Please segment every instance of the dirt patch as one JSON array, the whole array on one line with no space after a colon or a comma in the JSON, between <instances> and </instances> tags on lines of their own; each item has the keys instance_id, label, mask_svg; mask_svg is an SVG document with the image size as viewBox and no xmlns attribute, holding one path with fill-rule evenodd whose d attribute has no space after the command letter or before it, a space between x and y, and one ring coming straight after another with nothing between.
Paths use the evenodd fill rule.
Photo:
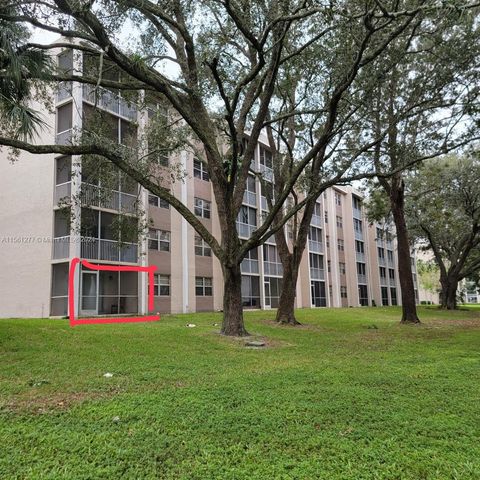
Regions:
<instances>
[{"instance_id":1,"label":"dirt patch","mask_svg":"<svg viewBox=\"0 0 480 480\"><path fill-rule=\"evenodd\" d=\"M233 337L225 336L217 332L212 332L205 335L213 335L223 343L242 348L247 348L261 351L270 348L288 347L295 346L295 344L287 342L280 340L269 338L265 336L257 335L253 335L242 337ZM266 346L260 347L246 347L246 342L264 342Z\"/></svg>"},{"instance_id":2,"label":"dirt patch","mask_svg":"<svg viewBox=\"0 0 480 480\"><path fill-rule=\"evenodd\" d=\"M0 410L11 413L45 414L54 411L63 411L89 400L108 398L114 395L114 392L74 392L68 393L64 392L62 393L54 393L46 395L36 394L24 394L17 396L11 398L0 406Z\"/></svg>"},{"instance_id":3,"label":"dirt patch","mask_svg":"<svg viewBox=\"0 0 480 480\"><path fill-rule=\"evenodd\" d=\"M480 318L458 319L447 319L441 318L443 319L432 319L425 322L425 327L439 328L447 326L452 326L461 328L470 329L480 328Z\"/></svg>"}]
</instances>

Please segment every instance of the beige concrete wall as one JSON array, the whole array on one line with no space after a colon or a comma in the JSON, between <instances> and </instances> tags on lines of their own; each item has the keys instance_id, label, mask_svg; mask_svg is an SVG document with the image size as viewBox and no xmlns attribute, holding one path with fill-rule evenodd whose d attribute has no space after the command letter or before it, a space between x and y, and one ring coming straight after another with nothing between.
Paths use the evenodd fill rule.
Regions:
<instances>
[{"instance_id":1,"label":"beige concrete wall","mask_svg":"<svg viewBox=\"0 0 480 480\"><path fill-rule=\"evenodd\" d=\"M45 317L49 315L50 307L51 268L53 226L53 214L52 210L54 190L55 164L54 155L35 155L23 152L14 163L9 162L7 148L1 148L0 153L0 317ZM35 143L50 144L54 141L53 128L55 117L47 112L43 111L43 117L49 126L42 131L40 138L35 138ZM37 104L32 108L40 108Z\"/></svg>"}]
</instances>

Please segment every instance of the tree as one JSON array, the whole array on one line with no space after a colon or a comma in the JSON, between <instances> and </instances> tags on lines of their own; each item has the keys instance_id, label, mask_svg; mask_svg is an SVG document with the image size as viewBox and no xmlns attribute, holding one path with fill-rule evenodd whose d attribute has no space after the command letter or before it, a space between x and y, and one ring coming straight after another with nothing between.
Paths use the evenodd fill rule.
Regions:
<instances>
[{"instance_id":1,"label":"tree","mask_svg":"<svg viewBox=\"0 0 480 480\"><path fill-rule=\"evenodd\" d=\"M387 63L381 84L377 87L372 102L363 109L363 122L360 118L357 126L359 138L367 137L378 143L364 157L370 159L378 173L392 172L391 176L382 175L372 188L382 188L388 199L387 203L396 228L399 276L402 300L402 323L420 323L416 310L413 279L410 258L410 243L405 214L405 171L425 160L459 148L477 139L475 123L471 121L471 115L478 93L477 61L479 33L476 8L465 12L465 16L452 8L441 17L434 18L429 14L417 19L413 34L401 48L391 51L395 54L385 59Z\"/></svg>"},{"instance_id":2,"label":"tree","mask_svg":"<svg viewBox=\"0 0 480 480\"><path fill-rule=\"evenodd\" d=\"M2 129L0 144L34 153L55 153L75 155L94 155L108 160L152 193L169 202L210 246L221 263L224 279L224 292L222 333L229 335L246 335L242 312L240 263L249 250L259 245L287 221L288 215L272 229L273 223L301 174L331 142L337 125L336 119L339 103L360 71L381 55L394 39L408 28L421 10L438 10L437 2L405 1L386 2L334 1L327 4L314 0L250 2L242 1L192 1L106 0L100 4L89 1L61 0L27 1L13 0L9 9L0 11L0 20L10 24L29 24L46 31L58 33L63 38L52 45L21 44L21 50L69 48L96 58L97 75L91 75L89 70L78 72L53 71L48 79L57 84L70 81L125 92L138 99L144 96L167 105L174 115L182 119L194 143L200 145L212 183L222 238L215 238L188 207L170 193L156 177L157 168L152 166L151 157L133 148L114 146L95 133L81 136L69 145L37 145L13 138ZM341 68L326 64L321 76L329 88L318 92L322 101L313 112L323 120L323 126L310 147L295 159L283 188L263 222L246 242L240 243L236 225L254 153L261 131L272 118L280 118L285 112L275 94L278 78L294 62L298 62L319 45L344 61ZM306 124L311 111L305 111L302 102L289 115ZM105 75L103 65L112 65L120 71L121 77L112 79ZM345 35L341 42L333 42L334 34L340 27ZM159 62L166 62L174 67L169 71L158 68ZM129 44L120 40L125 33L124 25L128 25ZM25 80L37 79L35 73L22 73ZM301 201L290 216L305 205Z\"/></svg>"},{"instance_id":3,"label":"tree","mask_svg":"<svg viewBox=\"0 0 480 480\"><path fill-rule=\"evenodd\" d=\"M425 241L433 253L440 272L440 299L442 308L454 310L457 306L457 289L460 281L476 274L480 269L480 185L478 181L480 177L480 164L477 154L464 157L448 157L436 162L430 161L420 168L408 182L408 188L411 193L407 198L407 210L412 230L421 240Z\"/></svg>"}]
</instances>

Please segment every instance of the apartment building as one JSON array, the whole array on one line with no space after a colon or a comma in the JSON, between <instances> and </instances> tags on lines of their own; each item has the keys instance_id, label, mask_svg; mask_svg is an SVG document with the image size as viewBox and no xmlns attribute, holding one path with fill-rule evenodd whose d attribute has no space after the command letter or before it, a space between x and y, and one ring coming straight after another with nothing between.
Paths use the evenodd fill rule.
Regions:
<instances>
[{"instance_id":1,"label":"apartment building","mask_svg":"<svg viewBox=\"0 0 480 480\"><path fill-rule=\"evenodd\" d=\"M164 201L139 187L120 174L107 185L90 173L82 158L51 155L40 156L22 153L16 162L10 163L4 151L0 155L1 200L0 235L0 317L61 317L67 315L67 280L71 259L78 257L99 264L157 266L154 284L155 310L161 313L173 313L220 310L222 306L222 274L220 265L208 246L182 217ZM298 280L296 307L343 307L365 305L397 305L400 300L394 236L383 226L369 225L365 218L361 195L350 187L336 187L328 190L317 200ZM74 83L63 85L55 95L55 111L44 116L49 127L40 133L39 143L67 144L82 132L82 127L93 111L101 110L112 136L120 145L140 136L148 123L151 110L141 110L118 94ZM77 316L147 314L148 279L146 274L135 272L93 271L79 267L75 279L75 312ZM242 291L244 308L274 308L278 306L283 271L273 236L264 245L250 251L242 263ZM177 155L159 157L159 168L167 168L170 162L178 163L187 174L183 181L165 180L174 195L187 205L216 237L221 236L212 188L205 165L190 152L183 151ZM237 223L240 238L247 239L259 224L268 207L265 194L258 177L250 175ZM252 167L267 180L273 182L272 156L264 139L259 139ZM118 237L118 218L149 223L148 234L135 241L125 241ZM58 53L58 61L66 69L82 69L81 60L66 51Z\"/></svg>"}]
</instances>

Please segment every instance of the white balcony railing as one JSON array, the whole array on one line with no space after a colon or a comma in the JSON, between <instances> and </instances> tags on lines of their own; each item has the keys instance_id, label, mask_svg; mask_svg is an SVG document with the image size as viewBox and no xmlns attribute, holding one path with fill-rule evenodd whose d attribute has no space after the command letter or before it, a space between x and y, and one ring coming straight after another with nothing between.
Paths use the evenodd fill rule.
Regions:
<instances>
[{"instance_id":1,"label":"white balcony railing","mask_svg":"<svg viewBox=\"0 0 480 480\"><path fill-rule=\"evenodd\" d=\"M355 208L353 208L353 217L358 219L362 219L362 213L361 209Z\"/></svg>"},{"instance_id":2,"label":"white balcony railing","mask_svg":"<svg viewBox=\"0 0 480 480\"><path fill-rule=\"evenodd\" d=\"M258 228L254 225L252 225L237 221L236 223L238 234L240 237L248 239L256 228Z\"/></svg>"},{"instance_id":3,"label":"white balcony railing","mask_svg":"<svg viewBox=\"0 0 480 480\"><path fill-rule=\"evenodd\" d=\"M52 253L53 259L65 259L69 258L70 254L70 236L65 236L61 237L57 237L53 239L53 251Z\"/></svg>"},{"instance_id":4,"label":"white balcony railing","mask_svg":"<svg viewBox=\"0 0 480 480\"><path fill-rule=\"evenodd\" d=\"M269 212L268 204L267 202L267 198L265 196L261 196L260 199L261 203L261 207L262 211Z\"/></svg>"},{"instance_id":5,"label":"white balcony railing","mask_svg":"<svg viewBox=\"0 0 480 480\"><path fill-rule=\"evenodd\" d=\"M309 251L315 253L323 253L323 244L324 243L312 240L310 240L308 241L309 247Z\"/></svg>"},{"instance_id":6,"label":"white balcony railing","mask_svg":"<svg viewBox=\"0 0 480 480\"><path fill-rule=\"evenodd\" d=\"M83 237L81 243L81 257L87 259L121 262L138 263L138 256L137 252L138 248L138 244L128 243L120 245L118 241L113 240L101 239L89 237Z\"/></svg>"},{"instance_id":7,"label":"white balcony railing","mask_svg":"<svg viewBox=\"0 0 480 480\"><path fill-rule=\"evenodd\" d=\"M378 262L380 266L386 266L386 259L383 257L378 257Z\"/></svg>"},{"instance_id":8,"label":"white balcony railing","mask_svg":"<svg viewBox=\"0 0 480 480\"><path fill-rule=\"evenodd\" d=\"M251 273L258 274L259 272L259 261L255 259L249 259L247 258L242 261L241 266L241 272L244 273Z\"/></svg>"},{"instance_id":9,"label":"white balcony railing","mask_svg":"<svg viewBox=\"0 0 480 480\"><path fill-rule=\"evenodd\" d=\"M264 261L264 273L265 275L269 275L282 276L283 274L283 267L281 263L272 262Z\"/></svg>"},{"instance_id":10,"label":"white balcony railing","mask_svg":"<svg viewBox=\"0 0 480 480\"><path fill-rule=\"evenodd\" d=\"M382 286L386 286L388 285L388 281L386 277L384 277L380 276L380 285Z\"/></svg>"},{"instance_id":11,"label":"white balcony railing","mask_svg":"<svg viewBox=\"0 0 480 480\"><path fill-rule=\"evenodd\" d=\"M312 215L311 221L311 225L316 226L321 226L321 217L316 215Z\"/></svg>"},{"instance_id":12,"label":"white balcony railing","mask_svg":"<svg viewBox=\"0 0 480 480\"><path fill-rule=\"evenodd\" d=\"M248 205L256 207L256 194L255 192L247 191L247 189L244 193L243 199L243 203Z\"/></svg>"},{"instance_id":13,"label":"white balcony railing","mask_svg":"<svg viewBox=\"0 0 480 480\"><path fill-rule=\"evenodd\" d=\"M361 240L361 242L364 238L363 233L364 232L356 229L354 231L354 238L357 240Z\"/></svg>"},{"instance_id":14,"label":"white balcony railing","mask_svg":"<svg viewBox=\"0 0 480 480\"><path fill-rule=\"evenodd\" d=\"M366 261L366 257L365 253L361 252L356 252L356 261L358 262L365 263Z\"/></svg>"},{"instance_id":15,"label":"white balcony railing","mask_svg":"<svg viewBox=\"0 0 480 480\"><path fill-rule=\"evenodd\" d=\"M259 170L260 172L266 180L270 182L273 181L273 171L271 168L261 164L259 164Z\"/></svg>"},{"instance_id":16,"label":"white balcony railing","mask_svg":"<svg viewBox=\"0 0 480 480\"><path fill-rule=\"evenodd\" d=\"M396 286L396 280L391 278L389 278L389 285L392 286Z\"/></svg>"},{"instance_id":17,"label":"white balcony railing","mask_svg":"<svg viewBox=\"0 0 480 480\"><path fill-rule=\"evenodd\" d=\"M357 279L359 284L367 284L367 275L357 274Z\"/></svg>"},{"instance_id":18,"label":"white balcony railing","mask_svg":"<svg viewBox=\"0 0 480 480\"><path fill-rule=\"evenodd\" d=\"M83 88L83 96L84 100L104 110L120 115L133 121L137 120L137 109L135 105L127 101L116 94L106 89L99 87L98 88L84 83Z\"/></svg>"},{"instance_id":19,"label":"white balcony railing","mask_svg":"<svg viewBox=\"0 0 480 480\"><path fill-rule=\"evenodd\" d=\"M134 195L113 190L109 190L98 186L82 182L82 204L88 206L94 206L119 211L123 211L127 213L135 213L136 209L137 197Z\"/></svg>"},{"instance_id":20,"label":"white balcony railing","mask_svg":"<svg viewBox=\"0 0 480 480\"><path fill-rule=\"evenodd\" d=\"M72 129L70 129L65 131L57 133L56 136L56 144L59 145L67 145L71 144L72 136Z\"/></svg>"},{"instance_id":21,"label":"white balcony railing","mask_svg":"<svg viewBox=\"0 0 480 480\"><path fill-rule=\"evenodd\" d=\"M57 97L56 95L57 100L57 104L71 97L72 95L72 82L66 82L61 82L58 84Z\"/></svg>"},{"instance_id":22,"label":"white balcony railing","mask_svg":"<svg viewBox=\"0 0 480 480\"><path fill-rule=\"evenodd\" d=\"M326 270L317 268L311 267L310 268L310 276L311 280L324 280L325 278L325 271Z\"/></svg>"},{"instance_id":23,"label":"white balcony railing","mask_svg":"<svg viewBox=\"0 0 480 480\"><path fill-rule=\"evenodd\" d=\"M55 196L54 200L55 202L55 206L59 204L61 200L64 200L70 198L71 194L71 182L69 181L55 186Z\"/></svg>"}]
</instances>

